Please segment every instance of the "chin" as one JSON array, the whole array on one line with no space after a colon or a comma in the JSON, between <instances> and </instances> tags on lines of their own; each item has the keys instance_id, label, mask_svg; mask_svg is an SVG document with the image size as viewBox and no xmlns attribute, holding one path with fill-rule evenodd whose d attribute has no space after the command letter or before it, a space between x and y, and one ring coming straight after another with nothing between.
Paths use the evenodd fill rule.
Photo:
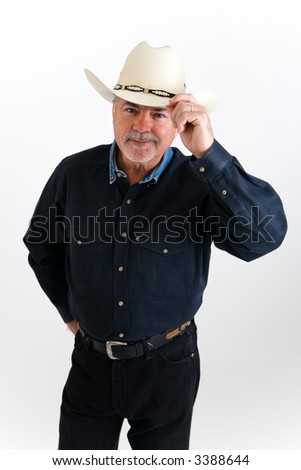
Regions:
<instances>
[{"instance_id":1,"label":"chin","mask_svg":"<svg viewBox=\"0 0 301 470\"><path fill-rule=\"evenodd\" d=\"M130 161L134 163L147 163L151 161L155 158L155 155L133 155L125 154L126 158Z\"/></svg>"}]
</instances>

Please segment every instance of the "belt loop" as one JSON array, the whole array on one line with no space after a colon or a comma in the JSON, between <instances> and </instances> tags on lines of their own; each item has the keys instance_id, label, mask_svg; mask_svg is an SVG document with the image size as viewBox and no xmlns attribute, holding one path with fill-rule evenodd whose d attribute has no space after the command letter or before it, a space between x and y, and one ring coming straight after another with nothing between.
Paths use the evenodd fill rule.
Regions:
<instances>
[{"instance_id":1,"label":"belt loop","mask_svg":"<svg viewBox=\"0 0 301 470\"><path fill-rule=\"evenodd\" d=\"M84 342L84 346L89 355L90 354L92 349L92 342L90 338L84 330L79 326L79 330L83 341Z\"/></svg>"},{"instance_id":2,"label":"belt loop","mask_svg":"<svg viewBox=\"0 0 301 470\"><path fill-rule=\"evenodd\" d=\"M190 322L189 324L185 329L185 330L180 333L181 335L185 333L185 335L186 333L188 337L190 337L192 333L190 328L188 327L192 324Z\"/></svg>"},{"instance_id":3,"label":"belt loop","mask_svg":"<svg viewBox=\"0 0 301 470\"><path fill-rule=\"evenodd\" d=\"M143 349L145 358L147 360L151 358L151 356L150 351L147 344L147 341L143 341L142 344Z\"/></svg>"},{"instance_id":4,"label":"belt loop","mask_svg":"<svg viewBox=\"0 0 301 470\"><path fill-rule=\"evenodd\" d=\"M84 341L85 347L89 355L91 353L92 347L92 342L90 337L86 335L84 339Z\"/></svg>"}]
</instances>

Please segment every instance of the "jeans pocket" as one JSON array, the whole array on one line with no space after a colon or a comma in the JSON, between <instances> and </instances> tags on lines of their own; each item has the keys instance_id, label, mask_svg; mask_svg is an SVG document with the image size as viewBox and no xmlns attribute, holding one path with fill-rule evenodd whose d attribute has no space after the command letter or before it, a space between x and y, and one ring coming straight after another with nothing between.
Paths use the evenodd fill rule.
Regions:
<instances>
[{"instance_id":1,"label":"jeans pocket","mask_svg":"<svg viewBox=\"0 0 301 470\"><path fill-rule=\"evenodd\" d=\"M166 362L176 364L182 364L190 361L194 354L196 349L195 337L193 333L188 330L188 331L181 335L176 336L173 340L157 349L158 354L163 358Z\"/></svg>"}]
</instances>

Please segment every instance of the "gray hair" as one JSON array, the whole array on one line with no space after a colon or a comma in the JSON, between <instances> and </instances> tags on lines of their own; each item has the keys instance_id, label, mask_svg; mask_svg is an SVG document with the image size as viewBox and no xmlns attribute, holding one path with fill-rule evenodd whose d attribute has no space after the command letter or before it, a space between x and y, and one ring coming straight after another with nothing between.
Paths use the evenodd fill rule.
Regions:
<instances>
[{"instance_id":1,"label":"gray hair","mask_svg":"<svg viewBox=\"0 0 301 470\"><path fill-rule=\"evenodd\" d=\"M113 112L114 114L116 110L116 106L118 99L119 98L115 95L113 95L112 103L113 105Z\"/></svg>"}]
</instances>

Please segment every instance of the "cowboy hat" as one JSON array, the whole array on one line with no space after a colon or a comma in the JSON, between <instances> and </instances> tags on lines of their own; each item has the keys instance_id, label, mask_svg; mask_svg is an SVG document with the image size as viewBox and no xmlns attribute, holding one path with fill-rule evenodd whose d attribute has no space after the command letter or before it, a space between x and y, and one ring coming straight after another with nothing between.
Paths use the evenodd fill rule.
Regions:
<instances>
[{"instance_id":1,"label":"cowboy hat","mask_svg":"<svg viewBox=\"0 0 301 470\"><path fill-rule=\"evenodd\" d=\"M177 94L186 93L185 77L183 68L181 64L170 46L155 47L150 46L147 42L143 41L136 46L130 53L125 62L117 83L112 90L89 70L85 68L85 73L89 82L102 97L108 101L113 101L114 95L132 103L148 106L167 106L170 98ZM207 91L192 93L199 103L207 108L210 113L217 105L218 99L217 93L211 90Z\"/></svg>"}]
</instances>

